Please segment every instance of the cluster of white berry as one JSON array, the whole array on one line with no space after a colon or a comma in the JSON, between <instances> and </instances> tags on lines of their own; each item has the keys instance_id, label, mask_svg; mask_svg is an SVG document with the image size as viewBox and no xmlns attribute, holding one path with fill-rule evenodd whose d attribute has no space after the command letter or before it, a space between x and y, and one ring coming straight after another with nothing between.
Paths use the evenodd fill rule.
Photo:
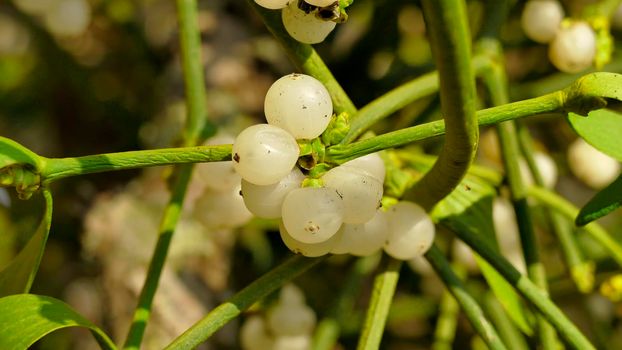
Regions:
<instances>
[{"instance_id":1,"label":"cluster of white berry","mask_svg":"<svg viewBox=\"0 0 622 350\"><path fill-rule=\"evenodd\" d=\"M596 54L596 34L590 25L584 21L564 20L564 11L560 3L556 0L529 0L526 4L522 14L521 23L526 36L539 43L549 44L549 58L553 65L561 71L571 73L577 73L591 67Z\"/></svg>"},{"instance_id":2,"label":"cluster of white berry","mask_svg":"<svg viewBox=\"0 0 622 350\"><path fill-rule=\"evenodd\" d=\"M299 42L310 44L314 44L322 42L332 31L336 25L335 21L339 21L339 10L338 1L333 0L254 0L259 5L268 9L282 9L282 21L285 28L290 35Z\"/></svg>"},{"instance_id":3,"label":"cluster of white berry","mask_svg":"<svg viewBox=\"0 0 622 350\"><path fill-rule=\"evenodd\" d=\"M265 101L265 113L269 124L258 124L243 130L236 138L232 148L233 168L242 177L241 192L245 204L249 211L261 218L281 218L281 237L289 250L311 257L332 253L337 254L370 255L384 248L389 255L399 259L409 259L425 253L433 241L435 229L431 220L422 208L411 202L403 201L385 211L380 209L385 175L384 163L377 153L364 156L330 169L319 178L319 186L301 187L305 176L296 165L299 154L299 148L296 139L312 139L321 135L327 127L333 113L331 100L327 90L321 83L312 77L300 74L290 74L276 81L268 90Z\"/></svg>"},{"instance_id":4,"label":"cluster of white berry","mask_svg":"<svg viewBox=\"0 0 622 350\"><path fill-rule=\"evenodd\" d=\"M316 323L316 316L313 310L305 304L304 295L300 289L293 285L286 285L281 290L278 302L268 310L266 319L260 315L254 315L246 319L240 330L240 340L242 349L247 350L306 350L311 348L311 336Z\"/></svg>"}]
</instances>

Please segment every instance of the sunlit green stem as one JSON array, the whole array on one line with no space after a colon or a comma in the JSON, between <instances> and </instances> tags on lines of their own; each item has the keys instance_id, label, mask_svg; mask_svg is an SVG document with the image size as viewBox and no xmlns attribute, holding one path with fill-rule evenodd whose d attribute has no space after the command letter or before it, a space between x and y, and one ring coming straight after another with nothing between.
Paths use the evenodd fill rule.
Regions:
<instances>
[{"instance_id":1,"label":"sunlit green stem","mask_svg":"<svg viewBox=\"0 0 622 350\"><path fill-rule=\"evenodd\" d=\"M202 162L225 161L231 160L231 145L220 145L218 146L205 146L173 148L123 152L68 158L43 158L44 166L41 174L46 184L67 177L102 172L167 165Z\"/></svg>"},{"instance_id":2,"label":"sunlit green stem","mask_svg":"<svg viewBox=\"0 0 622 350\"><path fill-rule=\"evenodd\" d=\"M294 256L255 281L239 292L234 295L230 300L218 306L207 314L204 318L199 321L169 344L165 349L176 349L183 350L195 348L206 340L214 333L253 304L266 296L297 276L308 270L323 260L323 258L307 258L300 256Z\"/></svg>"},{"instance_id":3,"label":"sunlit green stem","mask_svg":"<svg viewBox=\"0 0 622 350\"><path fill-rule=\"evenodd\" d=\"M195 146L201 139L201 132L205 136L213 135L215 128L207 122L207 109L205 101L205 85L201 55L201 39L198 24L198 9L197 0L177 0L177 10L182 61L186 91L186 105L188 113L183 135L183 143L187 146ZM125 344L124 349L139 349L151 314L153 301L168 252L171 241L181 214L184 200L193 169L193 164L185 164L175 169L172 175L174 180L171 190L171 197L166 207L159 227L157 243L148 267L146 279L142 288ZM223 150L219 149L221 157Z\"/></svg>"},{"instance_id":4,"label":"sunlit green stem","mask_svg":"<svg viewBox=\"0 0 622 350\"><path fill-rule=\"evenodd\" d=\"M519 166L520 154L520 149L518 141L518 133L513 120L497 124L497 131L502 153L504 166L510 189L511 198L516 216L518 225L523 253L529 277L536 285L546 292L548 288L544 266L540 260L537 239L534 230L532 218L527 201L526 192ZM483 75L483 80L491 99L493 105L503 105L509 102L507 87L507 81L503 65L491 65ZM557 341L554 329L542 315L537 315L538 332L543 348L549 350L557 348Z\"/></svg>"},{"instance_id":5,"label":"sunlit green stem","mask_svg":"<svg viewBox=\"0 0 622 350\"><path fill-rule=\"evenodd\" d=\"M509 350L528 350L529 348L523 334L518 329L510 318L506 313L506 311L500 302L497 300L492 292L487 292L484 296L482 302L482 306L484 310L497 329L502 340Z\"/></svg>"},{"instance_id":6,"label":"sunlit green stem","mask_svg":"<svg viewBox=\"0 0 622 350\"><path fill-rule=\"evenodd\" d=\"M552 230L558 239L572 278L581 292L587 293L592 290L594 283L594 262L584 261L583 255L568 224L568 220L565 220L560 214L545 207L544 213L548 220ZM535 161L532 146L532 141L528 130L524 125L518 124L518 137L522 155L527 163L535 183L537 186L544 187L544 181Z\"/></svg>"},{"instance_id":7,"label":"sunlit green stem","mask_svg":"<svg viewBox=\"0 0 622 350\"><path fill-rule=\"evenodd\" d=\"M467 230L454 231L456 235L490 264L530 303L550 322L569 345L576 349L595 349L593 345L588 340L551 300L544 291L543 291L525 276L521 275L510 263L485 241L475 234Z\"/></svg>"},{"instance_id":8,"label":"sunlit green stem","mask_svg":"<svg viewBox=\"0 0 622 350\"><path fill-rule=\"evenodd\" d=\"M372 350L379 349L391 303L393 298L399 277L399 270L403 262L390 257L384 270L379 273L375 278L371 298L369 304L365 321L362 329L357 348L359 350Z\"/></svg>"},{"instance_id":9,"label":"sunlit green stem","mask_svg":"<svg viewBox=\"0 0 622 350\"><path fill-rule=\"evenodd\" d=\"M433 245L428 251L425 256L456 300L464 312L471 324L490 349L506 349L495 329L487 318L477 302L466 290L462 282L452 269L451 266L437 246Z\"/></svg>"}]
</instances>

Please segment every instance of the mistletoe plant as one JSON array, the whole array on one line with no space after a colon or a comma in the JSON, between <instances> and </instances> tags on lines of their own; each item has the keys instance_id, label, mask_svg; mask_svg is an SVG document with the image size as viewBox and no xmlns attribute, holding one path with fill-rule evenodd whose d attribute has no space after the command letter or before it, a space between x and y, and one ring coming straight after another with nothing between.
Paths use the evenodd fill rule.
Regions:
<instances>
[{"instance_id":1,"label":"mistletoe plant","mask_svg":"<svg viewBox=\"0 0 622 350\"><path fill-rule=\"evenodd\" d=\"M434 342L436 348L450 348L459 305L478 336L490 349L527 349L529 343L545 349L557 349L560 342L575 349L595 349L586 335L548 296L547 276L539 254L539 239L530 207L532 199L542 205L563 253L572 280L579 291L586 293L594 289L595 264L586 259L567 223L575 223L602 246L618 271L622 265L622 245L593 221L615 210L622 204L622 178L617 178L580 210L548 187L529 132L520 119L545 114L565 118L580 137L615 159L622 160L622 145L617 130L622 130L622 118L616 110L622 98L622 75L604 72L587 73L561 90L511 102L499 33L509 10L509 1L486 1L486 20L472 43L464 0L421 0L437 70L413 79L357 109L312 46L325 38L337 23L345 22L351 1L248 1L302 74L287 75L271 87L266 102L267 124L249 127L231 144L203 145L203 141L216 133L216 127L208 122L196 0L177 0L180 46L185 83L187 114L182 147L144 150L64 158L47 158L10 139L0 136L0 186L14 188L21 200L42 194L46 207L37 229L17 256L0 273L0 349L25 349L49 333L65 327L86 327L105 350L118 348L109 335L58 299L30 293L50 231L53 194L49 185L64 178L95 173L175 164L170 186L171 195L159 227L158 239L123 348L140 349L166 258L180 215L194 163L231 162L243 179L242 193L249 209L258 215L270 218L283 216L281 234L286 245L296 254L238 292L172 341L167 349L195 348L232 320L293 279L323 262L326 254L348 252L361 257L383 250L388 254L377 272L357 348L379 349L403 262L423 254L445 286ZM342 291L337 291L335 308L319 322L311 347L330 350L338 342L348 298L353 298L364 276L375 268L368 258L358 259ZM521 272L501 254L492 222L493 201L506 186L516 215L526 272ZM470 247L492 294L485 301L468 288L461 267L450 264L443 246L434 241L434 221ZM573 26L562 24L563 8L553 1L553 25L523 18L523 24L538 42L551 43L551 59L558 67L583 72L582 56L571 62L560 62L559 52L569 40L562 37ZM611 57L611 39L606 23L619 1L601 1L585 9L581 24L592 40L598 69ZM439 93L442 118L377 135L369 130L413 102ZM499 141L504 172L473 164L479 140L479 129L494 125ZM297 291L283 288L279 309L280 327L302 324L307 332L313 320ZM423 153L417 143L442 137L442 147L434 155ZM552 1L529 1L525 11L536 17L549 9L533 10ZM278 184L287 191L278 195L264 187ZM404 228L409 234L395 238L396 227ZM527 162L528 176L521 173L520 162ZM286 310L295 310L304 321L299 321ZM481 100L489 107L475 110ZM307 99L299 106L295 105L297 97ZM293 117L281 118L287 110Z\"/></svg>"}]
</instances>

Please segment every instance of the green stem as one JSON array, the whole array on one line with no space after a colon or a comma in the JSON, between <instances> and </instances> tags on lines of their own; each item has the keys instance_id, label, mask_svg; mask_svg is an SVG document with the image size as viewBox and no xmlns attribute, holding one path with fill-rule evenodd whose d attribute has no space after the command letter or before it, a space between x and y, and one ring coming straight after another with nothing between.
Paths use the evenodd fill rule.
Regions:
<instances>
[{"instance_id":1,"label":"green stem","mask_svg":"<svg viewBox=\"0 0 622 350\"><path fill-rule=\"evenodd\" d=\"M207 123L207 109L205 101L205 91L201 53L201 42L198 24L198 17L197 0L177 0L177 8L182 61L186 91L186 103L188 114L184 130L184 146L195 146L200 140L202 131L208 136L214 133L215 129L212 125ZM181 215L184 200L193 169L193 164L187 164L176 168L172 176L174 180L171 190L171 197L165 209L159 229L158 238L148 269L146 279L143 285L124 347L126 349L139 349L151 314L153 301L175 229ZM211 154L213 150L222 157L225 152L231 153L225 147L216 147L206 152Z\"/></svg>"},{"instance_id":2,"label":"green stem","mask_svg":"<svg viewBox=\"0 0 622 350\"><path fill-rule=\"evenodd\" d=\"M476 234L467 230L454 231L454 233L490 264L526 299L550 322L569 345L576 349L596 349L589 341L550 299L547 294L526 277L521 275L508 261L491 247Z\"/></svg>"},{"instance_id":3,"label":"green stem","mask_svg":"<svg viewBox=\"0 0 622 350\"><path fill-rule=\"evenodd\" d=\"M49 183L67 177L102 172L168 165L202 162L225 161L231 160L231 145L220 145L216 146L207 146L185 147L123 152L67 158L43 158L43 165L41 174L44 179L44 183Z\"/></svg>"},{"instance_id":4,"label":"green stem","mask_svg":"<svg viewBox=\"0 0 622 350\"><path fill-rule=\"evenodd\" d=\"M435 71L421 76L394 89L367 104L351 117L351 122L350 129L340 144L346 144L353 141L368 129L371 125L401 109L413 102L419 99L437 92L439 88L438 73Z\"/></svg>"},{"instance_id":5,"label":"green stem","mask_svg":"<svg viewBox=\"0 0 622 350\"><path fill-rule=\"evenodd\" d=\"M435 244L428 251L425 256L456 300L461 307L471 324L490 349L506 349L497 332L485 315L478 303L466 290L462 282L459 278L453 271L449 263Z\"/></svg>"},{"instance_id":6,"label":"green stem","mask_svg":"<svg viewBox=\"0 0 622 350\"><path fill-rule=\"evenodd\" d=\"M300 256L293 256L280 265L258 279L236 294L228 301L220 305L211 311L203 318L169 344L165 349L193 349L205 341L214 333L235 317L239 316L242 312L258 301L279 288L287 282L308 270L323 260L325 258L314 258L312 259Z\"/></svg>"},{"instance_id":7,"label":"green stem","mask_svg":"<svg viewBox=\"0 0 622 350\"><path fill-rule=\"evenodd\" d=\"M437 92L439 88L439 81L438 72L434 71L421 76L395 88L372 101L359 110L358 113L351 117L351 123L349 132L341 142L341 144L346 144L353 141L375 123L389 116L413 102ZM480 55L473 57L472 61L474 74L478 75L489 63L488 56Z\"/></svg>"},{"instance_id":8,"label":"green stem","mask_svg":"<svg viewBox=\"0 0 622 350\"><path fill-rule=\"evenodd\" d=\"M424 208L429 209L446 196L458 185L473 160L477 146L478 134L477 119L475 111L475 80L470 57L471 52L470 37L465 4L463 0L422 0L428 30L431 36L431 43L440 78L440 88L441 110L444 116L446 132L445 143L436 163L415 185L411 190L413 195Z\"/></svg>"},{"instance_id":9,"label":"green stem","mask_svg":"<svg viewBox=\"0 0 622 350\"><path fill-rule=\"evenodd\" d=\"M252 0L246 0L252 6L262 19L268 29L284 48L289 57L301 71L314 77L320 81L328 90L332 98L334 110L338 114L345 112L353 116L357 110L353 103L320 57L311 45L301 43L292 38L286 31L282 23L281 15L281 11L268 10L258 5Z\"/></svg>"},{"instance_id":10,"label":"green stem","mask_svg":"<svg viewBox=\"0 0 622 350\"><path fill-rule=\"evenodd\" d=\"M524 337L514 324L499 301L495 297L492 292L487 292L483 298L482 306L487 314L488 315L498 331L500 337L509 350L528 350L529 348Z\"/></svg>"},{"instance_id":11,"label":"green stem","mask_svg":"<svg viewBox=\"0 0 622 350\"><path fill-rule=\"evenodd\" d=\"M371 350L379 349L387 318L392 300L397 284L399 277L399 271L403 261L390 258L385 269L375 277L372 294L366 317L358 344L357 350Z\"/></svg>"},{"instance_id":12,"label":"green stem","mask_svg":"<svg viewBox=\"0 0 622 350\"><path fill-rule=\"evenodd\" d=\"M215 126L207 120L206 90L205 88L204 69L201 56L202 48L198 17L198 7L197 0L177 0L177 13L179 25L179 35L181 50L182 65L184 76L187 113L187 118L184 130L184 146L193 146L198 144L202 136L207 137L212 136L216 131Z\"/></svg>"},{"instance_id":13,"label":"green stem","mask_svg":"<svg viewBox=\"0 0 622 350\"><path fill-rule=\"evenodd\" d=\"M148 269L146 278L138 300L138 303L134 313L132 322L124 347L126 349L139 349L151 312L153 300L158 287L159 280L165 263L169 247L178 221L180 217L187 187L191 176L193 165L189 164L176 169L175 176L175 182L172 188L172 197L167 205L159 228L158 239Z\"/></svg>"},{"instance_id":14,"label":"green stem","mask_svg":"<svg viewBox=\"0 0 622 350\"><path fill-rule=\"evenodd\" d=\"M560 214L545 207L544 213L554 233L558 239L572 278L580 292L587 293L592 290L594 283L594 276L593 274L594 266L593 262L588 262L584 261L583 255L567 222ZM532 141L528 129L521 124L518 124L518 139L521 152L527 163L535 183L538 187L544 187L544 181L535 161L532 146Z\"/></svg>"},{"instance_id":15,"label":"green stem","mask_svg":"<svg viewBox=\"0 0 622 350\"><path fill-rule=\"evenodd\" d=\"M573 220L579 212L579 209L562 197L553 192L543 188L533 186L528 189L528 195L534 198L542 203L558 212L570 220ZM607 250L613 259L622 267L622 246L614 239L610 235L603 227L596 223L593 222L583 227L584 230L593 237L596 241L600 243L603 248Z\"/></svg>"},{"instance_id":16,"label":"green stem","mask_svg":"<svg viewBox=\"0 0 622 350\"><path fill-rule=\"evenodd\" d=\"M460 306L449 290L446 290L441 298L439 314L438 318L436 322L436 327L434 333L434 341L431 348L434 350L451 350L455 337L456 330L460 313Z\"/></svg>"},{"instance_id":17,"label":"green stem","mask_svg":"<svg viewBox=\"0 0 622 350\"><path fill-rule=\"evenodd\" d=\"M533 223L526 197L526 190L522 179L519 165L520 153L516 128L513 120L496 125L502 153L504 166L509 184L512 201L517 220L522 248L529 278L546 293L548 289L545 269L539 257L537 238L534 231ZM503 105L509 102L507 87L508 86L503 65L491 65L489 70L483 76L484 82L492 101L493 105ZM555 330L542 315L537 315L538 334L545 350L556 349L557 345Z\"/></svg>"},{"instance_id":18,"label":"green stem","mask_svg":"<svg viewBox=\"0 0 622 350\"><path fill-rule=\"evenodd\" d=\"M446 129L444 120L439 120L387 133L349 144L332 146L327 149L325 161L328 161L339 164L364 155L386 149L403 146L413 142L427 139L445 134ZM563 91L559 91L538 97L478 111L476 115L480 126L492 125L504 121L516 119L543 113L562 112L565 105Z\"/></svg>"}]
</instances>

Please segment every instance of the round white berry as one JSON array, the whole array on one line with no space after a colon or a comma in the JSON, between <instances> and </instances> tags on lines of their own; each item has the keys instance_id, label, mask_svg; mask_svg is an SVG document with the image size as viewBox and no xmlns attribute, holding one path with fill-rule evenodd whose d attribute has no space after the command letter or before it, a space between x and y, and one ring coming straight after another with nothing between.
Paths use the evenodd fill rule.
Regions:
<instances>
[{"instance_id":1,"label":"round white berry","mask_svg":"<svg viewBox=\"0 0 622 350\"><path fill-rule=\"evenodd\" d=\"M282 20L285 28L292 38L300 42L310 44L315 44L323 41L334 28L337 23L330 21L324 21L317 18L314 11L307 13L297 7L297 1L291 1L282 11Z\"/></svg>"},{"instance_id":2,"label":"round white berry","mask_svg":"<svg viewBox=\"0 0 622 350\"><path fill-rule=\"evenodd\" d=\"M269 89L265 97L264 110L268 123L285 129L297 139L312 139L320 135L327 128L333 113L333 105L327 89L316 79L310 76L302 74L289 74L277 80Z\"/></svg>"},{"instance_id":3,"label":"round white berry","mask_svg":"<svg viewBox=\"0 0 622 350\"><path fill-rule=\"evenodd\" d=\"M325 255L331 252L336 242L340 241L341 234L339 231L326 240L318 243L304 243L297 240L289 234L282 223L281 223L279 228L280 236L283 242L289 250L296 254L300 254L307 257L317 257Z\"/></svg>"},{"instance_id":4,"label":"round white berry","mask_svg":"<svg viewBox=\"0 0 622 350\"><path fill-rule=\"evenodd\" d=\"M558 174L557 166L552 158L548 154L541 152L534 152L533 157L543 181L544 187L549 188L553 188L557 182ZM522 176L527 186L532 186L534 182L531 172L527 163L524 159L520 158L519 167Z\"/></svg>"},{"instance_id":5,"label":"round white berry","mask_svg":"<svg viewBox=\"0 0 622 350\"><path fill-rule=\"evenodd\" d=\"M301 289L292 283L288 283L282 287L279 296L279 303L282 305L297 305L305 303L305 298L304 294Z\"/></svg>"},{"instance_id":6,"label":"round white berry","mask_svg":"<svg viewBox=\"0 0 622 350\"><path fill-rule=\"evenodd\" d=\"M227 191L215 191L210 189L206 189L201 197L199 197L195 203L194 212L194 216L200 220L206 226L212 228L230 228L240 226L244 224L253 217L251 212L247 209L240 193L241 188L239 184Z\"/></svg>"},{"instance_id":7,"label":"round white berry","mask_svg":"<svg viewBox=\"0 0 622 350\"><path fill-rule=\"evenodd\" d=\"M295 167L291 172L277 183L270 185L256 185L242 179L241 186L243 199L246 206L252 213L258 217L265 218L280 218L282 209L283 202L287 194L294 189L299 188L305 177L299 169Z\"/></svg>"},{"instance_id":8,"label":"round white berry","mask_svg":"<svg viewBox=\"0 0 622 350\"><path fill-rule=\"evenodd\" d=\"M601 189L609 184L619 176L621 168L619 162L613 158L595 148L586 142L581 137L572 143L568 149L568 164L573 174L583 182L592 188L597 189Z\"/></svg>"},{"instance_id":9,"label":"round white berry","mask_svg":"<svg viewBox=\"0 0 622 350\"><path fill-rule=\"evenodd\" d=\"M416 204L408 201L402 201L387 210L389 225L389 232L384 248L385 252L394 258L403 260L407 260L425 254L432 244L435 236L435 226L423 208Z\"/></svg>"},{"instance_id":10,"label":"round white berry","mask_svg":"<svg viewBox=\"0 0 622 350\"><path fill-rule=\"evenodd\" d=\"M243 179L251 183L259 185L270 185L278 182L290 172L296 163L299 155L299 147L294 138L286 131L273 125L265 124L257 124L249 127L242 131L237 137L233 145L232 154L234 168Z\"/></svg>"},{"instance_id":11,"label":"round white berry","mask_svg":"<svg viewBox=\"0 0 622 350\"><path fill-rule=\"evenodd\" d=\"M309 187L292 190L286 197L283 203L282 212L282 219L284 226L289 234L295 239L303 243L316 243L323 242L331 238L339 229L343 221L343 216L344 208L343 201L334 189L328 188L312 188Z\"/></svg>"},{"instance_id":12,"label":"round white berry","mask_svg":"<svg viewBox=\"0 0 622 350\"><path fill-rule=\"evenodd\" d=\"M336 0L303 0L308 4L320 7L327 7L339 1Z\"/></svg>"},{"instance_id":13,"label":"round white berry","mask_svg":"<svg viewBox=\"0 0 622 350\"><path fill-rule=\"evenodd\" d=\"M279 336L275 337L274 342L274 347L270 350L307 350L311 349L311 336L307 334L300 334L302 335L286 336Z\"/></svg>"},{"instance_id":14,"label":"round white berry","mask_svg":"<svg viewBox=\"0 0 622 350\"><path fill-rule=\"evenodd\" d=\"M292 304L284 305L279 303L268 311L267 322L274 335L279 336L292 336L310 334L315 326L316 320L315 312L304 304Z\"/></svg>"},{"instance_id":15,"label":"round white berry","mask_svg":"<svg viewBox=\"0 0 622 350\"><path fill-rule=\"evenodd\" d=\"M388 232L388 223L386 213L381 210L377 210L376 215L369 221L363 224L343 224L340 230L341 237L335 244L331 250L331 253L338 254L349 253L356 256L369 256L381 250L387 238Z\"/></svg>"},{"instance_id":16,"label":"round white berry","mask_svg":"<svg viewBox=\"0 0 622 350\"><path fill-rule=\"evenodd\" d=\"M349 161L341 164L341 166L358 168L366 171L376 178L382 183L384 183L385 176L386 170L384 162L380 156L378 152L375 152Z\"/></svg>"},{"instance_id":17,"label":"round white berry","mask_svg":"<svg viewBox=\"0 0 622 350\"><path fill-rule=\"evenodd\" d=\"M206 187L216 191L225 191L237 186L241 182L241 177L236 172L231 161L222 161L220 162L215 162L199 163L195 165L195 170L196 176L203 182ZM218 134L205 142L204 144L208 146L230 144L232 144L236 139L230 135L224 134Z\"/></svg>"},{"instance_id":18,"label":"round white berry","mask_svg":"<svg viewBox=\"0 0 622 350\"><path fill-rule=\"evenodd\" d=\"M296 2L298 0L253 0L260 6L269 9L281 9L287 6L288 2L292 1Z\"/></svg>"},{"instance_id":19,"label":"round white berry","mask_svg":"<svg viewBox=\"0 0 622 350\"><path fill-rule=\"evenodd\" d=\"M521 17L521 24L524 32L529 38L539 43L547 43L554 39L559 29L564 16L564 11L560 3L556 0L529 0L526 4Z\"/></svg>"},{"instance_id":20,"label":"round white berry","mask_svg":"<svg viewBox=\"0 0 622 350\"><path fill-rule=\"evenodd\" d=\"M367 172L358 168L338 166L330 170L325 174L321 178L325 187L334 189L343 201L344 211L343 218L343 222L353 224L365 223L374 217L382 199L383 191L382 183L377 179Z\"/></svg>"},{"instance_id":21,"label":"round white berry","mask_svg":"<svg viewBox=\"0 0 622 350\"><path fill-rule=\"evenodd\" d=\"M558 33L549 46L549 57L554 66L561 71L569 73L578 73L590 67L594 59L596 52L596 36L593 29L585 22L574 22L567 26L562 25Z\"/></svg>"}]
</instances>

